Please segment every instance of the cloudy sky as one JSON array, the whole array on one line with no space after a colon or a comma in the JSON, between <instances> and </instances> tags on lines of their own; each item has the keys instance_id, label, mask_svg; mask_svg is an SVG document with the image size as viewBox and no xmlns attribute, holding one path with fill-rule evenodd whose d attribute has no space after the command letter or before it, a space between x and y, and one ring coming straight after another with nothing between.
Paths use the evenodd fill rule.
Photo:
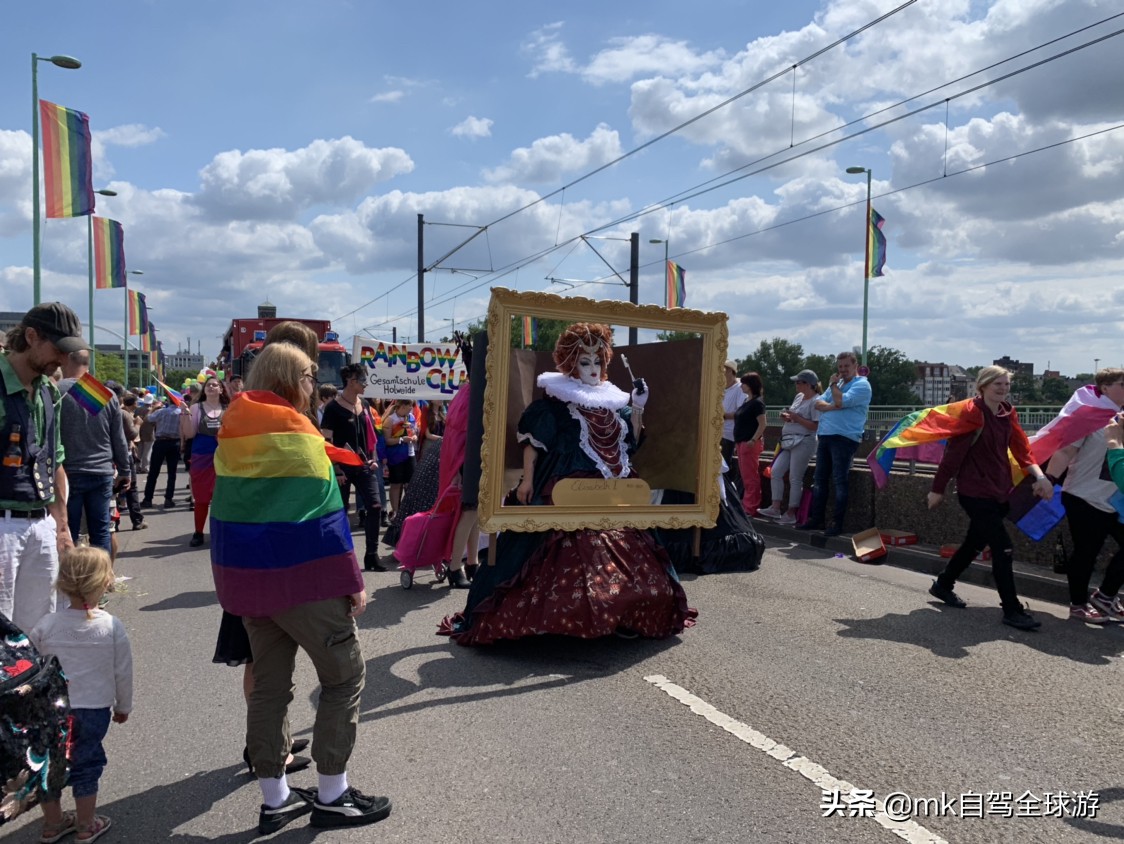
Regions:
<instances>
[{"instance_id":1,"label":"cloudy sky","mask_svg":"<svg viewBox=\"0 0 1124 844\"><path fill-rule=\"evenodd\" d=\"M30 55L70 54L84 62L78 71L39 64L39 96L89 114L94 135L95 187L117 190L118 197L99 198L98 213L124 223L127 260L169 352L190 342L212 357L232 316L248 316L267 298L285 315L331 318L342 335L417 337L417 214L426 215L425 263L434 263L481 226L488 229L426 276L425 332L430 339L485 314L490 285L624 300L628 293L581 235L627 278L629 232L641 233L641 302L663 304L662 238L687 273L688 306L729 313L732 356L743 357L763 339L781 336L822 354L861 343L865 177L845 174L847 166L871 167L875 208L885 217L889 256L885 277L871 280L869 340L921 359L973 366L1005 354L1068 374L1124 363L1115 326L1124 298L1124 68L1124 8L1115 0L917 0L832 0L761 4L724 0L543 4L526 2L395 4L362 0L199 0L193 3L117 0L88 4L41 0L5 9L0 90L0 310L26 310L32 300ZM43 231L43 294L88 315L84 220L48 220ZM97 291L94 324L121 331L121 291Z\"/></svg>"}]
</instances>

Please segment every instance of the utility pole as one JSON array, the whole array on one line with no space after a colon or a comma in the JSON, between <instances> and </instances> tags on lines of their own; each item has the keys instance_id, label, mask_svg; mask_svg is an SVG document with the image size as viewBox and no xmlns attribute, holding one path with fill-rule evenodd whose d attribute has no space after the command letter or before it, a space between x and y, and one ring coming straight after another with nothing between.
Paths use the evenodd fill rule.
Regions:
<instances>
[{"instance_id":1,"label":"utility pole","mask_svg":"<svg viewBox=\"0 0 1124 844\"><path fill-rule=\"evenodd\" d=\"M629 301L633 304L639 304L638 288L639 284L639 233L633 232L630 236L630 273L629 290L630 296ZM636 345L638 341L638 329L634 325L629 327L629 345Z\"/></svg>"},{"instance_id":2,"label":"utility pole","mask_svg":"<svg viewBox=\"0 0 1124 844\"><path fill-rule=\"evenodd\" d=\"M424 215L419 213L417 218L417 330L418 342L424 342L424 278L425 274L424 259Z\"/></svg>"}]
</instances>

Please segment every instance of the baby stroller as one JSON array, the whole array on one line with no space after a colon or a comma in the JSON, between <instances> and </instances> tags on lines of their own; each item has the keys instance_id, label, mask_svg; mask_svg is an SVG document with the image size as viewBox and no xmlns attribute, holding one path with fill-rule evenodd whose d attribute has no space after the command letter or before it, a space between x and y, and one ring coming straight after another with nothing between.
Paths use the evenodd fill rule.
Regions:
<instances>
[{"instance_id":1,"label":"baby stroller","mask_svg":"<svg viewBox=\"0 0 1124 844\"><path fill-rule=\"evenodd\" d=\"M392 554L399 563L400 582L403 589L409 589L413 586L414 573L419 569L432 567L438 584L446 580L448 565L445 559L460 512L461 489L452 483L439 497L432 510L411 515L403 522L400 536Z\"/></svg>"}]
</instances>

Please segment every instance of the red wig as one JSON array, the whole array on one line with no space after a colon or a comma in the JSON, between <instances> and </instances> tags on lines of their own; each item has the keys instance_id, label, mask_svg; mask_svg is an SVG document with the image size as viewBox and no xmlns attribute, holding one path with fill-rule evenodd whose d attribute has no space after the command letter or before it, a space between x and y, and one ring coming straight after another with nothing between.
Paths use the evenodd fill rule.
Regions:
<instances>
[{"instance_id":1,"label":"red wig","mask_svg":"<svg viewBox=\"0 0 1124 844\"><path fill-rule=\"evenodd\" d=\"M609 325L588 323L575 323L565 329L557 341L553 355L557 370L570 377L574 377L580 356L584 354L594 354L600 357L602 362L601 381L606 380L608 367L613 355L612 340L612 333Z\"/></svg>"}]
</instances>

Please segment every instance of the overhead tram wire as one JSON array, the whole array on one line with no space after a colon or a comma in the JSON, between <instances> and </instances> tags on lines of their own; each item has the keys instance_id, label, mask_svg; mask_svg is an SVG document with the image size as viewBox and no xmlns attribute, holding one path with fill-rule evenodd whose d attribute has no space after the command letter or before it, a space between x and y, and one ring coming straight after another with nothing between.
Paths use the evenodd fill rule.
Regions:
<instances>
[{"instance_id":1,"label":"overhead tram wire","mask_svg":"<svg viewBox=\"0 0 1124 844\"><path fill-rule=\"evenodd\" d=\"M847 42L919 1L907 0L900 5L777 72L632 149L560 187L480 227L485 230L529 209L606 170L729 105L803 65ZM359 311L415 279L418 274L414 273L380 296L338 317L343 318ZM447 258L456 251L457 247L441 259ZM568 241L554 247L565 246Z\"/></svg>"},{"instance_id":2,"label":"overhead tram wire","mask_svg":"<svg viewBox=\"0 0 1124 844\"><path fill-rule=\"evenodd\" d=\"M553 246L546 247L496 270L492 277L499 279L555 251L579 240L584 236L603 231L635 220L673 204L689 200L798 159L824 150L933 108L953 99L957 99L1074 53L1124 33L1124 29L1097 38L973 87L949 97L911 111L814 148L804 151L737 177L709 187L715 180L753 165L753 162L696 185L659 202L650 204L638 211L597 227ZM963 76L879 110L801 142L796 146L801 146L821 137L865 121L871 117L902 105L1025 55L1115 19L1124 12L1083 27ZM627 153L556 190L488 224L492 226L557 194L567 187L577 184L620 161L748 94L787 72L790 68L745 90ZM906 3L816 52L799 62L795 67L846 41L911 4ZM449 292L468 292L490 283L493 278L486 278L483 282L469 286L465 285ZM820 212L789 222L796 222L830 212L830 208L827 212ZM780 150L758 161L766 160L787 151ZM397 286L402 286L417 275L413 275Z\"/></svg>"},{"instance_id":3,"label":"overhead tram wire","mask_svg":"<svg viewBox=\"0 0 1124 844\"><path fill-rule=\"evenodd\" d=\"M963 97L1054 61L1124 33L1124 29L1119 29L998 77L906 113L813 148L805 150L717 185L699 190L688 188L695 193L680 193L673 196L676 203L697 197L782 165L816 153L941 105L950 100ZM664 208L670 201L666 200L651 204L639 210L593 229L554 246L546 247L530 255L519 259L496 271L494 278L503 278L513 269L519 269L585 236L606 230L641 218ZM467 292L491 282L487 279L481 284L458 289ZM1114 15L1090 26L1096 26L1120 16ZM1087 30L1092 27L1083 27L1061 38ZM925 94L918 94L902 102L910 102ZM854 121L850 125L866 121L865 117ZM765 158L770 158L785 151L781 150ZM711 183L713 179L699 185L704 186ZM873 114L883 113L886 109L881 109ZM972 73L963 78L969 78L977 73ZM1054 39L1049 43L1056 43L1059 39Z\"/></svg>"}]
</instances>

